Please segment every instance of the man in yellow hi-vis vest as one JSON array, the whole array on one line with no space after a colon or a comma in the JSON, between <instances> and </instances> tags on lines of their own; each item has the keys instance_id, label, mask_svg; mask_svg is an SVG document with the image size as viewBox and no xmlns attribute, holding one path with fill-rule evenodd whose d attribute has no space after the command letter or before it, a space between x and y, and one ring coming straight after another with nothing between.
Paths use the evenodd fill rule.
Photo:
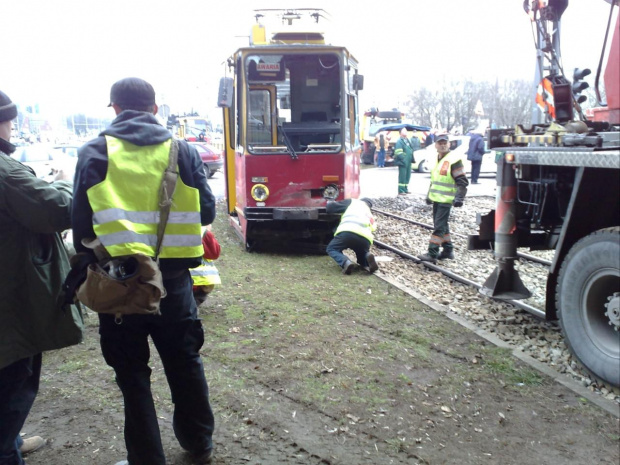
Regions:
<instances>
[{"instance_id":1,"label":"man in yellow hi-vis vest","mask_svg":"<svg viewBox=\"0 0 620 465\"><path fill-rule=\"evenodd\" d=\"M347 199L340 201L328 201L326 207L327 213L340 213L342 216L333 238L327 246L326 251L342 269L342 273L347 275L351 274L355 266L342 252L346 249L352 249L355 253L358 265L370 273L374 273L378 268L374 255L369 251L374 238L373 234L377 226L371 211L372 203L367 197L361 199Z\"/></svg>"},{"instance_id":2,"label":"man in yellow hi-vis vest","mask_svg":"<svg viewBox=\"0 0 620 465\"><path fill-rule=\"evenodd\" d=\"M167 294L160 304L161 315L125 315L119 325L112 314L99 314L100 345L106 362L115 370L116 380L123 394L125 405L125 439L128 460L119 461L116 465L165 465L166 461L150 387L149 347L148 339L150 335L161 357L174 403L173 429L181 446L194 456L194 464L210 463L213 452L212 438L214 419L209 400L208 388L200 353L204 335L193 296L189 269L200 265L203 252L201 240L201 225L211 224L215 216L215 199L208 185L198 152L184 141L179 141L177 180L171 209L163 238L159 261ZM168 165L171 133L154 118L158 108L155 102L155 91L149 83L139 78L124 78L111 87L110 105L117 115L110 126L97 137L79 148L74 187L72 222L76 252L93 253L82 244L82 240L97 237L112 257L142 253L154 257L159 219L159 194L164 171Z\"/></svg>"},{"instance_id":3,"label":"man in yellow hi-vis vest","mask_svg":"<svg viewBox=\"0 0 620 465\"><path fill-rule=\"evenodd\" d=\"M432 204L434 229L432 233L428 248L428 253L418 256L419 260L435 263L439 259L454 259L453 244L451 240L449 226L449 218L452 206L461 208L467 192L468 181L463 163L458 154L450 151L449 135L445 134L436 136L435 145L438 155L437 163L431 170L431 182L426 201L428 205Z\"/></svg>"}]
</instances>

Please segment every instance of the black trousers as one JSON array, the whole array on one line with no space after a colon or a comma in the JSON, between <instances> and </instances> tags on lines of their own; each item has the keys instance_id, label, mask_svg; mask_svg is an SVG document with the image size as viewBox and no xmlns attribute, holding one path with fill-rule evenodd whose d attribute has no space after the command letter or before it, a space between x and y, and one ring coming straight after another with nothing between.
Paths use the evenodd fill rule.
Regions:
<instances>
[{"instance_id":1,"label":"black trousers","mask_svg":"<svg viewBox=\"0 0 620 465\"><path fill-rule=\"evenodd\" d=\"M0 370L0 465L19 465L24 464L19 448L23 442L19 435L34 402L39 388L42 359L42 353L34 356L19 360L5 367Z\"/></svg>"},{"instance_id":2,"label":"black trousers","mask_svg":"<svg viewBox=\"0 0 620 465\"><path fill-rule=\"evenodd\" d=\"M207 453L212 447L212 436L214 428L214 419L209 400L209 392L199 351L204 342L204 334L201 322L197 316L197 309L192 291L192 282L189 271L176 278L163 281L168 294L161 302L161 316L126 315L121 324L114 323L114 315L100 315L100 340L102 352L106 361L115 371L117 383L123 393L125 412L125 440L129 465L165 465L166 461L161 441L157 416L151 392L148 337L150 336L161 358L174 404L173 429L181 447L195 455Z\"/></svg>"},{"instance_id":3,"label":"black trousers","mask_svg":"<svg viewBox=\"0 0 620 465\"><path fill-rule=\"evenodd\" d=\"M472 165L471 172L471 179L472 183L477 183L478 181L479 175L480 173L482 160L478 160L480 161L471 161L471 167Z\"/></svg>"}]
</instances>

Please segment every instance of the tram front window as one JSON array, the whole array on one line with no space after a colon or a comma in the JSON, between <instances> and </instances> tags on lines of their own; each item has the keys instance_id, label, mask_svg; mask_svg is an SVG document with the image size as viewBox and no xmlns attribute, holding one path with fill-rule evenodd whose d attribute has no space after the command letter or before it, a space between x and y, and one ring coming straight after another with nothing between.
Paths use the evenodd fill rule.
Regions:
<instances>
[{"instance_id":1,"label":"tram front window","mask_svg":"<svg viewBox=\"0 0 620 465\"><path fill-rule=\"evenodd\" d=\"M341 66L338 54L324 53L312 54L249 55L246 60L247 81L249 85L247 127L248 147L252 153L278 152L281 146L283 150L288 145L296 152L340 151L342 147L341 106ZM285 145L285 134L289 139Z\"/></svg>"}]
</instances>

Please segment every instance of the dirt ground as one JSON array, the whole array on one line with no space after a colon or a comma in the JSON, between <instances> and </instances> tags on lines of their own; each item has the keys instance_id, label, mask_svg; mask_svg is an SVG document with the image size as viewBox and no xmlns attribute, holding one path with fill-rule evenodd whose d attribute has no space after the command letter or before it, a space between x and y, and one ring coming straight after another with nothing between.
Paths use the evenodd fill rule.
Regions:
<instances>
[{"instance_id":1,"label":"dirt ground","mask_svg":"<svg viewBox=\"0 0 620 465\"><path fill-rule=\"evenodd\" d=\"M618 419L511 356L509 351L496 347L403 292L376 278L362 273L344 277L329 258L318 256L289 256L245 253L228 229L217 223L215 230L224 250L217 264L224 282L200 309L205 329L204 361L216 421L214 465L341 464L618 464L620 460L620 425ZM87 332L81 345L45 354L41 389L23 433L47 438L48 446L26 457L29 465L109 465L125 458L122 400L112 372L102 359L98 344L96 315L89 312L86 319ZM154 352L152 380L165 450L170 465L192 464L175 439L171 426L172 406L161 364Z\"/></svg>"}]
</instances>

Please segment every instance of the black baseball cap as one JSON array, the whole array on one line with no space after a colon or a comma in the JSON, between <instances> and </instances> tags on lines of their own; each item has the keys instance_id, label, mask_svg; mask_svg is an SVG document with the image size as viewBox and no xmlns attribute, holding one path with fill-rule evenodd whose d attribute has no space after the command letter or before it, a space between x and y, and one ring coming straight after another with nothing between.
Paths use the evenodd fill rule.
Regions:
<instances>
[{"instance_id":1,"label":"black baseball cap","mask_svg":"<svg viewBox=\"0 0 620 465\"><path fill-rule=\"evenodd\" d=\"M155 91L151 84L142 79L133 77L129 77L120 80L112 85L110 95L110 102L108 106L112 106L112 104L116 104L124 109L140 109L155 105Z\"/></svg>"},{"instance_id":2,"label":"black baseball cap","mask_svg":"<svg viewBox=\"0 0 620 465\"><path fill-rule=\"evenodd\" d=\"M444 141L449 141L449 135L447 134L440 134L435 137L435 142Z\"/></svg>"}]
</instances>

